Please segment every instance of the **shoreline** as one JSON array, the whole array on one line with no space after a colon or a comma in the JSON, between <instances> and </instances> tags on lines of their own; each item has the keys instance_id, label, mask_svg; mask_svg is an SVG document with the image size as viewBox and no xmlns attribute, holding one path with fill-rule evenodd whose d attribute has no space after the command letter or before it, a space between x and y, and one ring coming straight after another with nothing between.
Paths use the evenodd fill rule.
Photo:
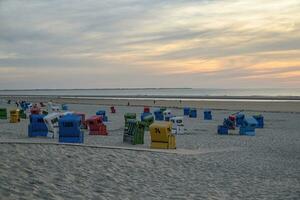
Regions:
<instances>
[{"instance_id":1,"label":"shoreline","mask_svg":"<svg viewBox=\"0 0 300 200\"><path fill-rule=\"evenodd\" d=\"M0 94L0 98L19 97L24 97L22 98L31 97L38 97L43 98L41 97L62 98L71 98L94 99L130 99L153 100L157 100L155 99L162 100L216 100L220 101L224 100L235 101L233 100L253 101L257 100L258 101L262 100L265 101L300 101L300 96L263 96L259 95L243 96L228 96L224 95L220 96L216 96L210 95L212 96L204 95L192 95L194 96L188 95L181 96L177 95L16 95L18 94L8 95Z\"/></svg>"},{"instance_id":2,"label":"shoreline","mask_svg":"<svg viewBox=\"0 0 300 200\"><path fill-rule=\"evenodd\" d=\"M225 100L213 99L151 99L127 98L114 98L110 97L104 98L79 97L74 97L42 95L36 95L32 96L24 95L0 95L0 99L10 100L17 101L23 100L31 102L47 102L51 101L54 103L63 104L61 103L74 104L99 105L118 106L140 106L161 107L176 108L191 107L199 109L224 110L246 111L265 112L285 112L300 113L300 101L296 100L287 101L285 100L280 100L250 101L252 100L246 101L231 100L229 99Z\"/></svg>"}]
</instances>

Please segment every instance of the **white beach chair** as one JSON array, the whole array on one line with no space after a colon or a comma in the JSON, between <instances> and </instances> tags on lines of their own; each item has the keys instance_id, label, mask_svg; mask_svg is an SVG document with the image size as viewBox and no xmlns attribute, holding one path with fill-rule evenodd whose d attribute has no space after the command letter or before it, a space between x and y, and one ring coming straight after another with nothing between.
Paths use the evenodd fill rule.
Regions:
<instances>
[{"instance_id":1,"label":"white beach chair","mask_svg":"<svg viewBox=\"0 0 300 200\"><path fill-rule=\"evenodd\" d=\"M49 112L47 113L58 112L60 111L60 106L56 105L52 105L54 104L52 102L48 102L47 110Z\"/></svg>"},{"instance_id":2,"label":"white beach chair","mask_svg":"<svg viewBox=\"0 0 300 200\"><path fill-rule=\"evenodd\" d=\"M184 134L184 124L183 117L173 117L169 120L172 122L172 133L175 134Z\"/></svg>"},{"instance_id":3,"label":"white beach chair","mask_svg":"<svg viewBox=\"0 0 300 200\"><path fill-rule=\"evenodd\" d=\"M48 129L48 133L47 137L55 138L53 137L57 136L58 132L58 124L59 118L63 115L60 113L54 112L49 114L44 117L44 121Z\"/></svg>"},{"instance_id":4,"label":"white beach chair","mask_svg":"<svg viewBox=\"0 0 300 200\"><path fill-rule=\"evenodd\" d=\"M169 121L170 120L166 120L169 119L174 116L172 115L171 110L166 110L164 111L163 112L164 119L165 121Z\"/></svg>"}]
</instances>

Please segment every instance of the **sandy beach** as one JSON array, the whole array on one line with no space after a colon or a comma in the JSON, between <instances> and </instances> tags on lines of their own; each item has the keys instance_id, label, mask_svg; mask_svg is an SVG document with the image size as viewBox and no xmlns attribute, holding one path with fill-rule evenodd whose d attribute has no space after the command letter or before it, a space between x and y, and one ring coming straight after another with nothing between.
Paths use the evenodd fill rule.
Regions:
<instances>
[{"instance_id":1,"label":"sandy beach","mask_svg":"<svg viewBox=\"0 0 300 200\"><path fill-rule=\"evenodd\" d=\"M57 139L41 138L27 138L27 131L28 119L24 120L17 124L11 124L6 120L0 120L0 193L1 199L300 199L300 139L299 135L300 123L300 107L299 102L276 102L188 101L173 101L159 100L155 102L148 100L77 99L52 97L53 102L60 103L68 103L69 110L83 112L90 116L100 109L105 109L108 113L108 136L91 136L85 131L85 141L83 145L66 145L58 144ZM186 135L176 135L177 149L168 151L150 151L150 132L145 133L145 144L133 146L122 142L124 123L123 115L127 112L134 112L139 116L143 109L143 105L150 105L152 111L154 107L166 106L170 108L175 115L182 115L182 107L187 106L196 107L198 111L198 119L184 118ZM251 137L243 136L223 136L217 135L217 125L222 123L224 117L243 109L246 116L261 113L265 118L265 128L256 130L256 136ZM203 108L212 108L213 121L203 121ZM48 101L50 97L32 97L28 99L33 102ZM109 113L109 105L116 105L117 113L113 114ZM10 109L16 107L1 101L0 106ZM129 100L131 106L127 106Z\"/></svg>"},{"instance_id":2,"label":"sandy beach","mask_svg":"<svg viewBox=\"0 0 300 200\"><path fill-rule=\"evenodd\" d=\"M132 0L100 1L62 0L47 1L27 0L0 0L0 200L153 200L300 200L300 0L166 0L162 1Z\"/></svg>"}]
</instances>

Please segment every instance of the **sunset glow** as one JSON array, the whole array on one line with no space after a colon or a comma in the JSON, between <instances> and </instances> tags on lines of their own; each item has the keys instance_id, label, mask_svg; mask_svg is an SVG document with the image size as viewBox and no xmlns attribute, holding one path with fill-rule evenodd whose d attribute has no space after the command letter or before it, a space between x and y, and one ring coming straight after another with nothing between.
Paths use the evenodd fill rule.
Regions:
<instances>
[{"instance_id":1,"label":"sunset glow","mask_svg":"<svg viewBox=\"0 0 300 200\"><path fill-rule=\"evenodd\" d=\"M300 0L262 0L198 1L191 0L181 1L135 1L131 0L109 1L42 1L30 1L26 2L9 0L0 2L0 89L29 88L92 88L121 87L262 87L296 87L300 85Z\"/></svg>"}]
</instances>

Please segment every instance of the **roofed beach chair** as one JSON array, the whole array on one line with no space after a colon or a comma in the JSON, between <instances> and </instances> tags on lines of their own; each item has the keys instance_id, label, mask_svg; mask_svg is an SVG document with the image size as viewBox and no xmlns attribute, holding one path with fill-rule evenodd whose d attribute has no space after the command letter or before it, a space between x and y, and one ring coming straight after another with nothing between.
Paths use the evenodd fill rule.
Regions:
<instances>
[{"instance_id":1,"label":"roofed beach chair","mask_svg":"<svg viewBox=\"0 0 300 200\"><path fill-rule=\"evenodd\" d=\"M84 136L83 131L80 130L81 123L81 119L79 116L73 115L65 115L59 119L59 142L66 143L83 143L84 141Z\"/></svg>"},{"instance_id":2,"label":"roofed beach chair","mask_svg":"<svg viewBox=\"0 0 300 200\"><path fill-rule=\"evenodd\" d=\"M150 129L151 141L151 148L162 149L176 149L176 140L175 135L171 134L172 124L171 122L156 122L152 124L151 124L149 128Z\"/></svg>"},{"instance_id":3,"label":"roofed beach chair","mask_svg":"<svg viewBox=\"0 0 300 200\"><path fill-rule=\"evenodd\" d=\"M10 123L16 123L20 122L19 109L13 109L15 110L11 110L10 113Z\"/></svg>"},{"instance_id":4,"label":"roofed beach chair","mask_svg":"<svg viewBox=\"0 0 300 200\"><path fill-rule=\"evenodd\" d=\"M247 118L245 118L242 123L240 129L239 134L240 132L240 136L241 135L255 136L255 129L258 123L257 122L255 118L251 117Z\"/></svg>"},{"instance_id":5,"label":"roofed beach chair","mask_svg":"<svg viewBox=\"0 0 300 200\"><path fill-rule=\"evenodd\" d=\"M128 127L128 120L131 119L136 119L137 118L136 113L125 113L124 116L125 124L125 128Z\"/></svg>"},{"instance_id":6,"label":"roofed beach chair","mask_svg":"<svg viewBox=\"0 0 300 200\"><path fill-rule=\"evenodd\" d=\"M172 122L172 133L175 134L184 134L184 124L183 117L173 117L169 120Z\"/></svg>"},{"instance_id":7,"label":"roofed beach chair","mask_svg":"<svg viewBox=\"0 0 300 200\"><path fill-rule=\"evenodd\" d=\"M123 137L123 142L129 143L134 145L137 144L144 144L144 135L145 127L143 123L134 119L128 119L127 124L128 122L128 127L126 128L125 126Z\"/></svg>"},{"instance_id":8,"label":"roofed beach chair","mask_svg":"<svg viewBox=\"0 0 300 200\"><path fill-rule=\"evenodd\" d=\"M48 129L45 123L43 117L44 119L45 115L31 115L30 118L30 124L28 126L28 137L36 137L41 136L46 137L48 134Z\"/></svg>"},{"instance_id":9,"label":"roofed beach chair","mask_svg":"<svg viewBox=\"0 0 300 200\"><path fill-rule=\"evenodd\" d=\"M191 108L189 113L189 117L192 118L197 118L197 109L193 108Z\"/></svg>"},{"instance_id":10,"label":"roofed beach chair","mask_svg":"<svg viewBox=\"0 0 300 200\"><path fill-rule=\"evenodd\" d=\"M255 118L257 122L257 124L256 128L264 128L264 119L263 115L259 114L260 115L254 115L253 118Z\"/></svg>"},{"instance_id":11,"label":"roofed beach chair","mask_svg":"<svg viewBox=\"0 0 300 200\"><path fill-rule=\"evenodd\" d=\"M212 120L212 114L211 110L204 110L204 120Z\"/></svg>"},{"instance_id":12,"label":"roofed beach chair","mask_svg":"<svg viewBox=\"0 0 300 200\"><path fill-rule=\"evenodd\" d=\"M96 115L87 119L86 122L89 131L89 135L108 135L107 129L105 123L104 125L102 115Z\"/></svg>"},{"instance_id":13,"label":"roofed beach chair","mask_svg":"<svg viewBox=\"0 0 300 200\"><path fill-rule=\"evenodd\" d=\"M0 108L0 119L7 119L7 109L5 108Z\"/></svg>"}]
</instances>

